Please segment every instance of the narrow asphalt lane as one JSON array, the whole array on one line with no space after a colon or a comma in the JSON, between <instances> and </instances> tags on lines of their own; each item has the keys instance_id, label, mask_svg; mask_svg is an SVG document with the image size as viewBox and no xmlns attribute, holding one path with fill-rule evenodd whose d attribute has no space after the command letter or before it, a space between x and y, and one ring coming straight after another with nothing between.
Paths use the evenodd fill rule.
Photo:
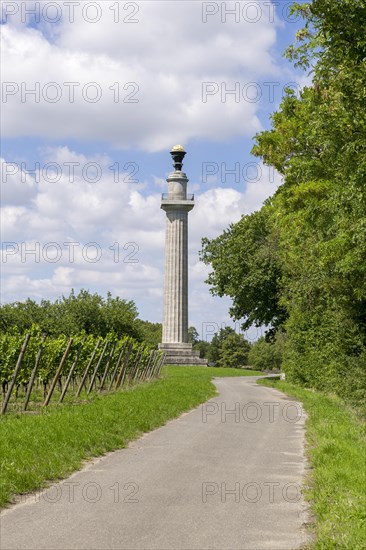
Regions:
<instances>
[{"instance_id":1,"label":"narrow asphalt lane","mask_svg":"<svg viewBox=\"0 0 366 550\"><path fill-rule=\"evenodd\" d=\"M292 550L301 547L308 539L304 526L308 520L308 512L301 493L306 466L304 455L304 414L300 405L276 390L257 385L255 377L238 377L213 380L220 394L196 409L133 442L126 448L92 461L85 468L42 492L24 497L23 501L3 511L1 515L0 548L4 550L16 549L37 550L112 550L116 549L133 550Z\"/></svg>"}]
</instances>

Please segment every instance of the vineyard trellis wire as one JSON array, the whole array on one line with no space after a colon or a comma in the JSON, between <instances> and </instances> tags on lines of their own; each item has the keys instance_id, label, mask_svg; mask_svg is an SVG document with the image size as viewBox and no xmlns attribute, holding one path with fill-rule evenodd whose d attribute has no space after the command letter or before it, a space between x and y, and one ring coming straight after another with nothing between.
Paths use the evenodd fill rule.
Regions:
<instances>
[{"instance_id":1,"label":"vineyard trellis wire","mask_svg":"<svg viewBox=\"0 0 366 550\"><path fill-rule=\"evenodd\" d=\"M20 334L16 331L0 335L0 380L2 389L1 396L1 414L5 414L8 408L16 412L37 411L52 404L62 404L65 400L70 404L88 400L91 394L104 394L157 378L160 374L165 355L159 350L154 349L129 337L121 338L111 332L104 338L88 335L84 333L70 338L63 336L48 338L37 327L33 327L28 334Z\"/></svg>"}]
</instances>

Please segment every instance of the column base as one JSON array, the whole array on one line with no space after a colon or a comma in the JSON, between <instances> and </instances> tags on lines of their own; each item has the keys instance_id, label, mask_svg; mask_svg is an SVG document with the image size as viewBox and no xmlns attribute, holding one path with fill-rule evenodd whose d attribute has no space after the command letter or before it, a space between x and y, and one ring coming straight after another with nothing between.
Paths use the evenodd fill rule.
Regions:
<instances>
[{"instance_id":1,"label":"column base","mask_svg":"<svg viewBox=\"0 0 366 550\"><path fill-rule=\"evenodd\" d=\"M196 366L207 366L207 359L198 357L200 352L192 349L192 344L184 343L163 343L159 345L159 349L165 352L165 357L164 364L169 365Z\"/></svg>"}]
</instances>

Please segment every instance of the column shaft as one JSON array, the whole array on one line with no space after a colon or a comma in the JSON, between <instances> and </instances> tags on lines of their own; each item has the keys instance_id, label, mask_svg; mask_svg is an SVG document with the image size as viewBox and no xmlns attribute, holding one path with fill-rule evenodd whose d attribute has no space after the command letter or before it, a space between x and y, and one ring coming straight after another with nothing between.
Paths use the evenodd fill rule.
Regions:
<instances>
[{"instance_id":1,"label":"column shaft","mask_svg":"<svg viewBox=\"0 0 366 550\"><path fill-rule=\"evenodd\" d=\"M163 332L163 343L187 343L188 339L188 262L187 258L188 252L188 215L187 211L181 211L177 210L171 211L167 210L166 226L165 278L164 285L164 309Z\"/></svg>"}]
</instances>

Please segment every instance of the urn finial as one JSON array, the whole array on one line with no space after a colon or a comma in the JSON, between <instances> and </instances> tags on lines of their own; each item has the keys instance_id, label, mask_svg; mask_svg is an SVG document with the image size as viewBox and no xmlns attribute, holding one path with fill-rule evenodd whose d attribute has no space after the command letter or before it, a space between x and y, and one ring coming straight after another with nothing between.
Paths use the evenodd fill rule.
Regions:
<instances>
[{"instance_id":1,"label":"urn finial","mask_svg":"<svg viewBox=\"0 0 366 550\"><path fill-rule=\"evenodd\" d=\"M184 149L181 145L175 145L172 149L170 153L172 157L173 161L173 166L176 172L177 171L181 171L182 169L183 161L185 154L186 156L186 152Z\"/></svg>"}]
</instances>

